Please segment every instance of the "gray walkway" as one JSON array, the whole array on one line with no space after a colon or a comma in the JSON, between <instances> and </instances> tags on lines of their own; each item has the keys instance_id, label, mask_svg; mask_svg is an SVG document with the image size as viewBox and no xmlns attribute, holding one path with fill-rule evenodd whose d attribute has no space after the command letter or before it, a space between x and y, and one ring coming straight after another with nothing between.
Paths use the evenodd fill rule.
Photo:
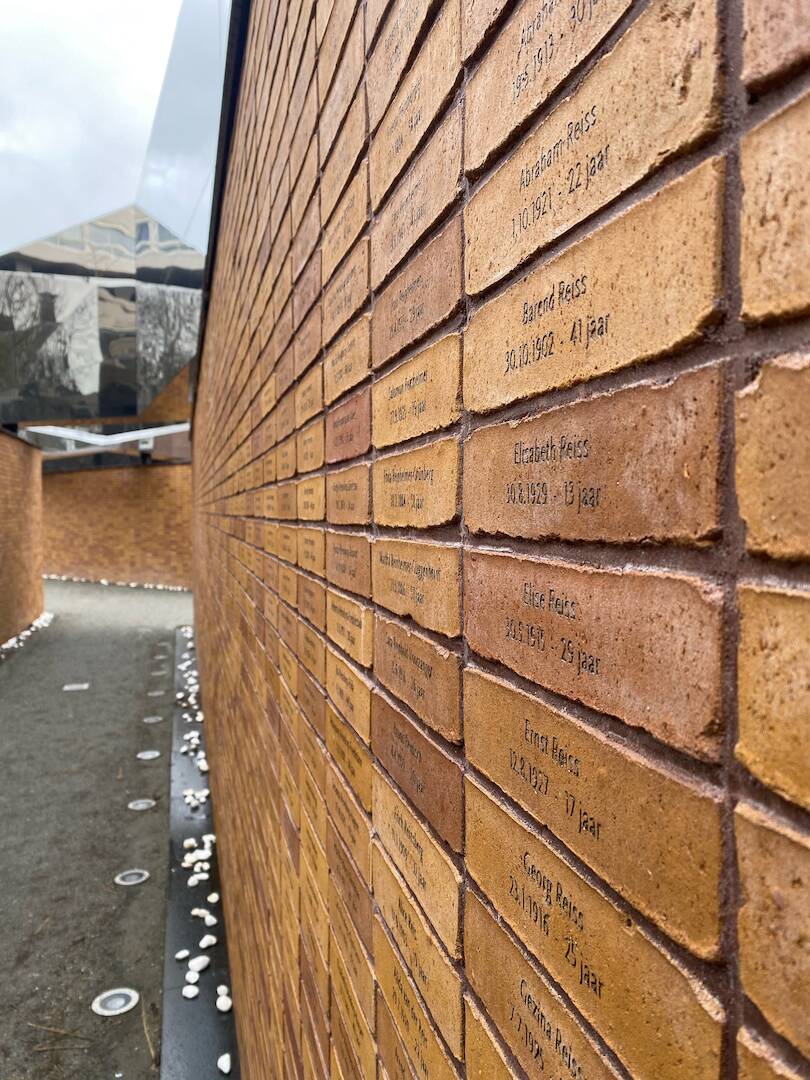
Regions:
<instances>
[{"instance_id":1,"label":"gray walkway","mask_svg":"<svg viewBox=\"0 0 810 1080\"><path fill-rule=\"evenodd\" d=\"M168 834L167 804L175 626L192 621L192 603L189 594L48 582L45 607L56 616L50 627L35 634L25 647L0 666L0 1077L4 1080L105 1080L156 1077L145 1028L156 1050L159 1044ZM96 1017L89 1007L101 990L128 985L141 992L143 1006L113 1020ZM148 883L129 889L112 884L116 872L135 866L150 870ZM144 795L158 800L157 809L140 813L127 810L127 801ZM162 750L158 761L140 762L135 753L148 747ZM87 691L64 692L63 684L90 682ZM160 713L167 718L162 724L144 725L142 717ZM166 662L152 659L160 650L170 653ZM149 697L147 690L164 689L163 697ZM80 1033L84 1041L63 1034Z\"/></svg>"}]
</instances>

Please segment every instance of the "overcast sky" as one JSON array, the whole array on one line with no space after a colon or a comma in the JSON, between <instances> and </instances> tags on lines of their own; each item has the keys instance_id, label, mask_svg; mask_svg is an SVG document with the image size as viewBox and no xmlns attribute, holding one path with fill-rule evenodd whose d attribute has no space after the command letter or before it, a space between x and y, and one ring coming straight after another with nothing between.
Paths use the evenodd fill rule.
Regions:
<instances>
[{"instance_id":1,"label":"overcast sky","mask_svg":"<svg viewBox=\"0 0 810 1080\"><path fill-rule=\"evenodd\" d=\"M190 0L180 24L193 56L184 51L172 63L175 108L171 109L164 95L146 173L144 163L182 0L21 0L4 6L0 44L0 252L7 251L97 215L130 204L139 196L147 209L175 231L190 230L198 246L204 246L207 217L205 205L218 124L221 67L227 29L227 0ZM179 141L177 149L170 146L172 127ZM179 187L183 190L182 201L173 196Z\"/></svg>"}]
</instances>

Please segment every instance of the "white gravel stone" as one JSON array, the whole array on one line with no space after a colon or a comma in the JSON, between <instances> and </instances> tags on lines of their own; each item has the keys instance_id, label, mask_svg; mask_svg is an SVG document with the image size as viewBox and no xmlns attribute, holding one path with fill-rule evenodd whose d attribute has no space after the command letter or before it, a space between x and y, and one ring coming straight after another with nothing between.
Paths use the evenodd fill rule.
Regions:
<instances>
[{"instance_id":1,"label":"white gravel stone","mask_svg":"<svg viewBox=\"0 0 810 1080\"><path fill-rule=\"evenodd\" d=\"M182 996L185 998L190 1000L196 998L199 994L199 987L191 985L185 985L182 990Z\"/></svg>"}]
</instances>

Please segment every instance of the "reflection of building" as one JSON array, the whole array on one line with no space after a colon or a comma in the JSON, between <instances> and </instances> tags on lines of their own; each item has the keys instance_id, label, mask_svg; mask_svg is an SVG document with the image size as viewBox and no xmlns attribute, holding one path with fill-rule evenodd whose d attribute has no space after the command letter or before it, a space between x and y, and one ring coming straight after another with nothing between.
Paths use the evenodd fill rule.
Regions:
<instances>
[{"instance_id":1,"label":"reflection of building","mask_svg":"<svg viewBox=\"0 0 810 1080\"><path fill-rule=\"evenodd\" d=\"M74 226L0 257L0 270L10 270L101 277L109 276L135 278L139 281L196 288L201 288L204 256L180 240L169 230L138 207L134 205Z\"/></svg>"},{"instance_id":2,"label":"reflection of building","mask_svg":"<svg viewBox=\"0 0 810 1080\"><path fill-rule=\"evenodd\" d=\"M196 349L203 257L134 205L125 209L73 227L0 258L0 423L135 415L143 411L192 358Z\"/></svg>"}]
</instances>

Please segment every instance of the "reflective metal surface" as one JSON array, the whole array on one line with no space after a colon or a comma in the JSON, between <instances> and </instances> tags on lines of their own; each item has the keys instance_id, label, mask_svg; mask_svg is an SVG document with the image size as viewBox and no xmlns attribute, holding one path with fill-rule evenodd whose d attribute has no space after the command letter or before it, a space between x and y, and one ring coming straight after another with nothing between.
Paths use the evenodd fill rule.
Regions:
<instances>
[{"instance_id":1,"label":"reflective metal surface","mask_svg":"<svg viewBox=\"0 0 810 1080\"><path fill-rule=\"evenodd\" d=\"M204 257L134 205L117 213L76 226L0 258L0 422L132 417L143 411L194 356L197 343Z\"/></svg>"}]
</instances>

